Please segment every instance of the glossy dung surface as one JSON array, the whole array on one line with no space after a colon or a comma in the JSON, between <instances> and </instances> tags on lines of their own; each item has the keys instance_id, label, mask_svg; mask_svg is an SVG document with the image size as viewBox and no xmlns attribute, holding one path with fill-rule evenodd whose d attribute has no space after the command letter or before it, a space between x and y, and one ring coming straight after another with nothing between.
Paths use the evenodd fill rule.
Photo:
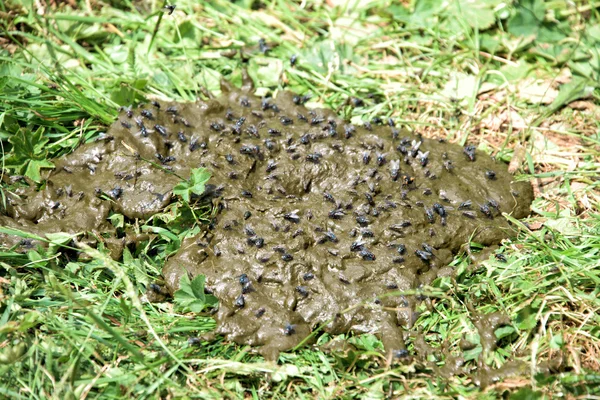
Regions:
<instances>
[{"instance_id":1,"label":"glossy dung surface","mask_svg":"<svg viewBox=\"0 0 600 400\"><path fill-rule=\"evenodd\" d=\"M466 148L401 132L391 124L353 126L326 110L306 110L301 97L283 92L274 99L256 98L249 85L237 90L224 83L222 97L190 104L149 104L140 109L123 111L104 139L83 147L56 163L57 169L50 174L46 189L36 193L24 191L21 199L13 198L5 216L0 216L0 223L41 234L49 232L112 231L106 219L111 209L130 218L147 218L172 202L172 188L194 168L205 167L212 173L211 197L219 212L209 229L184 241L178 253L169 259L162 272L169 292L177 290L182 274L205 275L208 289L218 298L217 332L236 342L256 345L268 359L303 342L317 326L330 333L369 332L380 335L388 352L404 355L402 327L413 324L415 297L401 294L433 281L463 244L471 240L487 245L497 244L512 232L501 211L519 218L528 215L533 192L527 182L514 183L505 165L470 147ZM4 244L32 246L5 235ZM117 256L124 239L115 245Z\"/></svg>"}]
</instances>

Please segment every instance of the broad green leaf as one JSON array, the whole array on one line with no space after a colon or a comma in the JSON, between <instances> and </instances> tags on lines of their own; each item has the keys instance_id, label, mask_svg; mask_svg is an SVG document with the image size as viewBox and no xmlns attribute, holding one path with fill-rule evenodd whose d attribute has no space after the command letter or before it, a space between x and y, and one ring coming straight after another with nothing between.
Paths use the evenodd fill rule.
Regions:
<instances>
[{"instance_id":1,"label":"broad green leaf","mask_svg":"<svg viewBox=\"0 0 600 400\"><path fill-rule=\"evenodd\" d=\"M204 168L195 168L197 169L192 169L190 177L187 181L179 182L173 189L173 194L180 196L184 201L189 203L192 193L199 196L203 194L205 190L205 186L206 182L210 179L211 175L209 171Z\"/></svg>"},{"instance_id":2,"label":"broad green leaf","mask_svg":"<svg viewBox=\"0 0 600 400\"><path fill-rule=\"evenodd\" d=\"M553 335L549 343L550 344L550 348L555 349L561 349L564 345L564 339L562 335L560 334L555 334L557 335Z\"/></svg>"},{"instance_id":3,"label":"broad green leaf","mask_svg":"<svg viewBox=\"0 0 600 400\"><path fill-rule=\"evenodd\" d=\"M446 5L442 2L437 0L416 0L414 10L410 18L409 26L413 27L428 28L432 25L431 24L442 11Z\"/></svg>"},{"instance_id":4,"label":"broad green leaf","mask_svg":"<svg viewBox=\"0 0 600 400\"><path fill-rule=\"evenodd\" d=\"M507 27L508 32L516 36L520 36L537 35L545 16L545 6L543 0L523 0L519 2L514 15L508 20Z\"/></svg>"},{"instance_id":5,"label":"broad green leaf","mask_svg":"<svg viewBox=\"0 0 600 400\"><path fill-rule=\"evenodd\" d=\"M35 182L41 182L41 169L50 169L54 168L54 164L47 160L30 160L27 164L24 174Z\"/></svg>"},{"instance_id":6,"label":"broad green leaf","mask_svg":"<svg viewBox=\"0 0 600 400\"><path fill-rule=\"evenodd\" d=\"M109 46L105 47L104 50L109 57L112 62L116 64L121 64L127 61L129 54L129 50L127 46L120 44L121 45Z\"/></svg>"},{"instance_id":7,"label":"broad green leaf","mask_svg":"<svg viewBox=\"0 0 600 400\"><path fill-rule=\"evenodd\" d=\"M220 94L220 83L222 76L218 71L205 67L196 75L195 80L199 86L203 87L207 90L215 95Z\"/></svg>"},{"instance_id":8,"label":"broad green leaf","mask_svg":"<svg viewBox=\"0 0 600 400\"><path fill-rule=\"evenodd\" d=\"M510 394L509 400L535 400L545 398L545 397L542 392L538 391L535 391L530 388L526 387L519 390L511 395Z\"/></svg>"},{"instance_id":9,"label":"broad green leaf","mask_svg":"<svg viewBox=\"0 0 600 400\"><path fill-rule=\"evenodd\" d=\"M250 60L248 72L258 87L274 87L278 86L283 69L283 62L279 59L268 57L255 57Z\"/></svg>"},{"instance_id":10,"label":"broad green leaf","mask_svg":"<svg viewBox=\"0 0 600 400\"><path fill-rule=\"evenodd\" d=\"M112 225L116 228L124 228L125 224L124 216L121 214L115 213L108 217L108 218L111 222Z\"/></svg>"},{"instance_id":11,"label":"broad green leaf","mask_svg":"<svg viewBox=\"0 0 600 400\"><path fill-rule=\"evenodd\" d=\"M63 245L69 243L73 238L77 236L77 234L74 235L63 232L58 232L56 233L50 233L46 234L47 239L53 244L58 245Z\"/></svg>"},{"instance_id":12,"label":"broad green leaf","mask_svg":"<svg viewBox=\"0 0 600 400\"><path fill-rule=\"evenodd\" d=\"M594 88L589 80L575 76L571 81L561 86L557 97L549 107L553 112L559 109L565 105L576 100L589 96L593 92Z\"/></svg>"},{"instance_id":13,"label":"broad green leaf","mask_svg":"<svg viewBox=\"0 0 600 400\"><path fill-rule=\"evenodd\" d=\"M185 202L189 203L190 199L190 193L189 186L188 182L184 181L176 185L173 190L173 194L180 196Z\"/></svg>"},{"instance_id":14,"label":"broad green leaf","mask_svg":"<svg viewBox=\"0 0 600 400\"><path fill-rule=\"evenodd\" d=\"M478 80L476 76L459 73L452 73L449 79L441 93L446 99L462 100L474 95L478 89Z\"/></svg>"},{"instance_id":15,"label":"broad green leaf","mask_svg":"<svg viewBox=\"0 0 600 400\"><path fill-rule=\"evenodd\" d=\"M204 293L205 281L205 275L198 275L191 282L187 273L182 275L180 282L180 289L174 293L174 300L176 304L185 309L188 309L193 312L200 312L207 308L217 306L218 300L215 296Z\"/></svg>"},{"instance_id":16,"label":"broad green leaf","mask_svg":"<svg viewBox=\"0 0 600 400\"><path fill-rule=\"evenodd\" d=\"M511 326L503 326L495 330L495 335L497 339L501 339L505 337L509 336L515 332L515 329Z\"/></svg>"},{"instance_id":17,"label":"broad green leaf","mask_svg":"<svg viewBox=\"0 0 600 400\"><path fill-rule=\"evenodd\" d=\"M519 329L528 331L534 329L537 324L536 313L529 305L527 307L520 311L517 316L516 321L516 325Z\"/></svg>"},{"instance_id":18,"label":"broad green leaf","mask_svg":"<svg viewBox=\"0 0 600 400\"><path fill-rule=\"evenodd\" d=\"M41 169L46 168L54 168L54 164L47 160L47 155L46 145L49 139L43 136L44 130L42 127L33 132L25 129L20 129L16 134L9 138L9 142L12 144L13 148L9 156L5 159L6 167L14 170L20 174L24 174L35 182L40 182L41 178Z\"/></svg>"},{"instance_id":19,"label":"broad green leaf","mask_svg":"<svg viewBox=\"0 0 600 400\"><path fill-rule=\"evenodd\" d=\"M480 30L485 30L490 28L495 22L494 1L474 0L457 0L455 3L456 17L464 18L462 19L473 28Z\"/></svg>"}]
</instances>

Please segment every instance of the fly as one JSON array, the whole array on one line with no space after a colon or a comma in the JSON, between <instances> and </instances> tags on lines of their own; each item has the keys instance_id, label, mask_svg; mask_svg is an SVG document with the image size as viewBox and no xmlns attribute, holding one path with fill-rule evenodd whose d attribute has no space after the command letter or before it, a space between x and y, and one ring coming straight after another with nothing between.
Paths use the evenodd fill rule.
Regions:
<instances>
[{"instance_id":1,"label":"fly","mask_svg":"<svg viewBox=\"0 0 600 400\"><path fill-rule=\"evenodd\" d=\"M345 212L341 209L338 208L338 209L333 210L328 213L329 218L334 219L341 219L345 216Z\"/></svg>"},{"instance_id":2,"label":"fly","mask_svg":"<svg viewBox=\"0 0 600 400\"><path fill-rule=\"evenodd\" d=\"M150 120L152 120L154 119L153 114L150 110L145 109L141 111L141 115L146 118Z\"/></svg>"},{"instance_id":3,"label":"fly","mask_svg":"<svg viewBox=\"0 0 600 400\"><path fill-rule=\"evenodd\" d=\"M370 162L371 156L369 152L364 152L362 158L363 164L367 165Z\"/></svg>"},{"instance_id":4,"label":"fly","mask_svg":"<svg viewBox=\"0 0 600 400\"><path fill-rule=\"evenodd\" d=\"M161 136L166 137L168 136L166 128L164 126L157 124L155 124L154 127L156 131L158 131Z\"/></svg>"},{"instance_id":5,"label":"fly","mask_svg":"<svg viewBox=\"0 0 600 400\"><path fill-rule=\"evenodd\" d=\"M354 133L355 133L356 129L353 125L345 125L344 128L345 138L347 139L351 138Z\"/></svg>"},{"instance_id":6,"label":"fly","mask_svg":"<svg viewBox=\"0 0 600 400\"><path fill-rule=\"evenodd\" d=\"M364 227L368 225L369 223L369 221L367 217L363 216L357 216L356 219L357 223L361 226Z\"/></svg>"},{"instance_id":7,"label":"fly","mask_svg":"<svg viewBox=\"0 0 600 400\"><path fill-rule=\"evenodd\" d=\"M165 9L168 11L168 15L172 15L176 7L176 5L165 5L164 8Z\"/></svg>"},{"instance_id":8,"label":"fly","mask_svg":"<svg viewBox=\"0 0 600 400\"><path fill-rule=\"evenodd\" d=\"M295 289L300 295L301 296L305 298L309 295L308 290L305 286L297 286Z\"/></svg>"},{"instance_id":9,"label":"fly","mask_svg":"<svg viewBox=\"0 0 600 400\"><path fill-rule=\"evenodd\" d=\"M266 171L266 172L270 172L274 171L277 167L277 163L273 160L269 160L267 164Z\"/></svg>"},{"instance_id":10,"label":"fly","mask_svg":"<svg viewBox=\"0 0 600 400\"><path fill-rule=\"evenodd\" d=\"M318 153L311 153L306 156L306 160L314 163L318 163L322 157L322 154Z\"/></svg>"},{"instance_id":11,"label":"fly","mask_svg":"<svg viewBox=\"0 0 600 400\"><path fill-rule=\"evenodd\" d=\"M361 251L360 249L359 255L366 261L374 261L376 260L376 256L371 252L364 248Z\"/></svg>"},{"instance_id":12,"label":"fly","mask_svg":"<svg viewBox=\"0 0 600 400\"><path fill-rule=\"evenodd\" d=\"M300 218L297 214L295 210L294 212L292 212L284 214L284 219L294 223L298 223L300 222Z\"/></svg>"},{"instance_id":13,"label":"fly","mask_svg":"<svg viewBox=\"0 0 600 400\"><path fill-rule=\"evenodd\" d=\"M459 210L470 209L472 205L472 201L470 200L466 200L460 204L458 208Z\"/></svg>"},{"instance_id":14,"label":"fly","mask_svg":"<svg viewBox=\"0 0 600 400\"><path fill-rule=\"evenodd\" d=\"M435 223L435 214L433 210L434 209L428 208L426 210L425 208L425 213L428 220L431 224Z\"/></svg>"},{"instance_id":15,"label":"fly","mask_svg":"<svg viewBox=\"0 0 600 400\"><path fill-rule=\"evenodd\" d=\"M420 260L426 263L429 263L431 260L432 254L426 251L420 250L416 250L415 253Z\"/></svg>"},{"instance_id":16,"label":"fly","mask_svg":"<svg viewBox=\"0 0 600 400\"><path fill-rule=\"evenodd\" d=\"M470 161L474 162L476 158L476 149L474 145L468 145L464 147L463 151L464 153Z\"/></svg>"}]
</instances>

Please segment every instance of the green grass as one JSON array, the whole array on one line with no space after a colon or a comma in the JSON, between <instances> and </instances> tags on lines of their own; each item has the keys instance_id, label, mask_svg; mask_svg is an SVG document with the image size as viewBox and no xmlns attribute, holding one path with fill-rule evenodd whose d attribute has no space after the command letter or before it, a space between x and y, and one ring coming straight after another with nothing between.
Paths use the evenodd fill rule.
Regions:
<instances>
[{"instance_id":1,"label":"green grass","mask_svg":"<svg viewBox=\"0 0 600 400\"><path fill-rule=\"evenodd\" d=\"M277 364L267 363L250 348L206 337L196 347L187 340L210 332L215 325L210 316L187 313L171 302L152 304L139 301L147 285L158 278L166 256L175 250L186 230L166 213L146 222L158 234L120 262L111 261L102 251L87 250L87 261L77 260L58 237L50 249L22 255L8 250L0 253L0 395L9 398L385 398L498 398L600 397L600 180L600 89L600 3L596 1L512 1L423 0L407 2L377 0L335 1L250 0L199 2L180 0L172 16L161 13L162 2L148 1L73 2L41 7L43 3L12 0L0 3L0 138L2 157L1 201L15 186L8 174L24 174L33 184L51 160L98 136L114 119L120 106L155 98L189 101L218 90L221 76L240 84L242 68L247 68L262 94L283 89L312 94L311 104L328 107L353 120L392 115L403 128L464 143L470 142L506 161L517 162L519 179L530 179L540 188L528 226L519 221L520 235L500 248L509 260L504 264L472 244L473 257L463 254L454 259L455 277L437 279L429 289L414 328L432 346L459 355L462 338L477 345L463 353L467 366L476 368L482 348L473 321L478 314L500 311L508 315L513 325L497 329L498 347L482 358L493 369L515 359L526 363L525 372L483 389L468 375L441 378L433 369L447 361L441 350L426 363L390 364L381 353L382 344L373 336L319 337L320 345L282 354ZM273 48L265 55L256 50L261 37ZM350 107L349 97L365 99L365 107ZM239 51L233 59L220 55L229 50ZM525 149L524 157L515 156L517 145ZM290 66L290 56L297 55L297 66ZM339 346L345 338L352 347ZM417 335L408 339L410 349Z\"/></svg>"}]
</instances>

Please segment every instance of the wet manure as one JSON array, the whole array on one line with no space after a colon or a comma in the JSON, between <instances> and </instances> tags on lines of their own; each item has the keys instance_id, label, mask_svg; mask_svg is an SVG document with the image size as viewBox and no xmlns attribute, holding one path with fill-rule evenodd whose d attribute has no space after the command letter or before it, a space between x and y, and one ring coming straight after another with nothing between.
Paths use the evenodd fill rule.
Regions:
<instances>
[{"instance_id":1,"label":"wet manure","mask_svg":"<svg viewBox=\"0 0 600 400\"><path fill-rule=\"evenodd\" d=\"M282 91L276 98L257 98L247 81L241 90L224 83L222 97L190 104L158 103L123 110L105 136L56 161L43 190L22 189L9 198L9 205L0 218L0 225L35 233L72 232L115 233L107 219L111 210L131 219L147 219L173 201L173 187L194 168L203 167L211 172L213 202L219 211L207 230L184 241L178 253L170 258L162 270L168 292L176 291L183 274L206 276L206 286L219 300L216 332L235 342L257 346L268 359L303 342L317 328L330 333L363 332L378 334L390 354L406 354L402 329L413 324L416 298L392 294L430 284L470 238L484 245L495 245L513 232L502 212L519 219L528 215L533 194L529 182L515 182L505 166L470 145L463 147L398 130L393 123L352 125L329 110L308 110L296 95ZM37 243L2 234L0 241L4 246L33 247ZM106 241L117 258L123 246L137 239L129 236Z\"/></svg>"}]
</instances>

